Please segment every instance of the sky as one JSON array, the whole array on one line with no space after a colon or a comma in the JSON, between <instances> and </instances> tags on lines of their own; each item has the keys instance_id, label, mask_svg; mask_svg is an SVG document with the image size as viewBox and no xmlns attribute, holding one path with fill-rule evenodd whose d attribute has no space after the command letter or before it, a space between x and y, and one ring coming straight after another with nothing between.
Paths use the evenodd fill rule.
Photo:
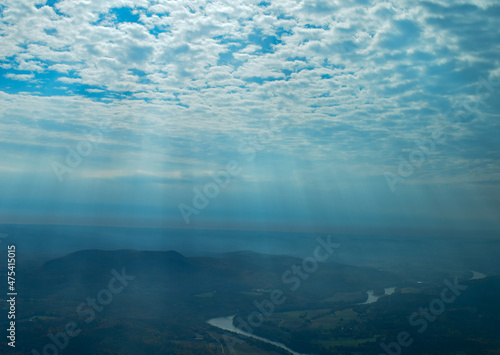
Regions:
<instances>
[{"instance_id":1,"label":"sky","mask_svg":"<svg viewBox=\"0 0 500 355\"><path fill-rule=\"evenodd\" d=\"M303 0L263 1L157 1L5 0L0 7L0 224L38 223L190 228L371 231L428 233L490 233L499 237L500 193L499 138L500 99L500 3L482 0L432 1Z\"/></svg>"}]
</instances>

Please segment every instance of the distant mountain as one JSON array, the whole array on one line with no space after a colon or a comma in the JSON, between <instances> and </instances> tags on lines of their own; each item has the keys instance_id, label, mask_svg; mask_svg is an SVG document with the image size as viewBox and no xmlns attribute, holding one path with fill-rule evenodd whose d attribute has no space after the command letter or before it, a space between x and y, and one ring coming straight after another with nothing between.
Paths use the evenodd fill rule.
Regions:
<instances>
[{"instance_id":1,"label":"distant mountain","mask_svg":"<svg viewBox=\"0 0 500 355\"><path fill-rule=\"evenodd\" d=\"M78 294L85 290L103 285L112 277L111 270L125 270L129 274L136 276L132 290L136 287L143 292L150 290L187 295L211 291L226 292L238 292L277 288L289 291L291 285L284 282L285 272L287 280L298 277L291 270L294 265L301 267L303 260L295 257L276 255L267 255L249 251L232 252L213 257L186 257L175 251L99 250L82 250L46 262L39 268L29 273L26 278L30 284L27 292L41 295L45 294L68 297L71 293ZM316 299L327 298L338 292L363 292L368 289L400 285L405 281L390 273L369 268L346 265L331 262L318 264L317 270L308 275L307 280L300 280L308 285L293 294L297 297L301 295Z\"/></svg>"},{"instance_id":2,"label":"distant mountain","mask_svg":"<svg viewBox=\"0 0 500 355\"><path fill-rule=\"evenodd\" d=\"M251 251L230 252L211 257L186 257L176 251L142 251L127 249L123 250L83 250L50 260L38 267L19 275L19 289L23 289L19 311L20 326L26 332L23 353L30 353L32 346L41 349L47 342L47 331L54 329L59 332L70 321L76 321L83 329L82 334L70 342L68 353L85 355L84 347L90 347L97 353L103 347L116 349L115 354L144 353L143 347L148 346L148 353L220 354L220 344L213 337L220 338L223 334L206 323L207 319L235 314L245 319L257 310L256 303L268 302L273 289L281 289L287 301L274 307L275 318L269 316L263 326L255 329L255 333L282 342L303 353L336 354L341 346L347 351L367 351L364 353L380 353L379 339L388 342L393 341L400 330L408 326L408 316L423 306L427 306L441 295L443 284L419 283L410 277L366 267L347 265L334 262L319 263L314 271L304 273L308 277L300 278L295 271L304 267L303 259L290 256L261 254ZM480 280L463 281L469 287L453 304L447 305L446 311L420 341L415 337L412 353L433 353L426 350L443 343L442 337L455 344L453 350L477 348L483 340L493 344L500 306L496 299L500 291L500 277L488 277ZM78 314L77 307L99 297L116 275L112 270L135 277L119 294L114 294L112 303L101 302L102 308L95 311L96 320L87 325L85 321L89 313ZM369 305L358 305L366 299L366 290L382 291L386 287L398 287L395 293ZM253 353L264 354L261 343L247 339L244 346L258 346L260 350ZM290 277L300 280L300 287L292 291ZM465 340L466 334L473 334L478 340ZM452 334L446 329L451 329L460 336ZM331 345L335 350L328 350Z\"/></svg>"},{"instance_id":3,"label":"distant mountain","mask_svg":"<svg viewBox=\"0 0 500 355\"><path fill-rule=\"evenodd\" d=\"M105 250L85 250L72 253L66 256L48 261L39 269L43 273L50 273L61 274L73 272L101 272L107 269L120 268L126 266L132 271L162 270L177 271L184 271L189 270L192 266L188 259L175 251L148 251L126 250L117 250L113 251Z\"/></svg>"}]
</instances>

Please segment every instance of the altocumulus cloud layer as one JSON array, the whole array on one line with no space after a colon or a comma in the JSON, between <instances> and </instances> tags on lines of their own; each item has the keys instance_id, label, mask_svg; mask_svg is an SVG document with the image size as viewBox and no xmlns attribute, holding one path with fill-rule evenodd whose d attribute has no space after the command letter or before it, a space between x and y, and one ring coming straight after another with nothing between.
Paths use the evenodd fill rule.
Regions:
<instances>
[{"instance_id":1,"label":"altocumulus cloud layer","mask_svg":"<svg viewBox=\"0 0 500 355\"><path fill-rule=\"evenodd\" d=\"M195 219L193 224L220 226L231 223L275 225L292 223L328 227L462 227L498 229L500 171L498 163L500 55L499 3L488 1L366 1L362 0L316 1L43 1L21 0L3 2L1 10L0 86L1 206L5 222L48 221L55 223L123 223L133 217L138 224L183 225L178 203L192 204L194 186L201 188L231 160L237 161L243 169ZM397 177L401 162L437 132L445 134L414 171L392 191L385 180L388 173ZM65 165L68 149L76 150L89 131L95 134L91 152L58 179L53 162ZM254 159L250 159L251 142L267 131L273 118L278 118L286 125L259 145ZM471 108L458 121L445 119L448 111L466 101ZM491 83L481 89L484 99L476 100L479 82ZM106 122L102 137L94 132Z\"/></svg>"}]
</instances>

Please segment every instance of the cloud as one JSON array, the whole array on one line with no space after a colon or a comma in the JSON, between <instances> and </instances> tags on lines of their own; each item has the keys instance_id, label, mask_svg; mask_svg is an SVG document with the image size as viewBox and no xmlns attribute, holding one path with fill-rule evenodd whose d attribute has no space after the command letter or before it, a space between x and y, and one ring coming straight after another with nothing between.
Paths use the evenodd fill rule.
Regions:
<instances>
[{"instance_id":1,"label":"cloud","mask_svg":"<svg viewBox=\"0 0 500 355\"><path fill-rule=\"evenodd\" d=\"M29 166L17 168L28 173L34 165L50 166L51 159L64 159L66 145L73 147L104 120L111 120L113 124L103 141L86 163L89 177L107 176L106 164L129 167L111 170L125 172L112 178L132 179L136 171L189 171L194 180L203 178L202 171L216 171L230 159L246 160L237 150L242 143L257 139L260 132L268 130L271 118L285 117L289 124L258 152L260 159L268 163L251 163L242 181L268 180L273 161L294 161L297 170L328 176L333 168L344 173L347 180L359 176L382 179L385 172L397 166L400 156L442 124L444 114L456 103L473 97L479 76L497 82L500 75L497 19L500 7L487 1L476 0L411 2L346 0L330 1L303 1L289 0L264 4L259 1L212 2L198 1L125 1L87 2L63 0L51 5L30 0L20 0L3 7L0 30L4 35L0 55L2 76L0 137L14 165L16 156L34 154ZM478 176L497 176L495 137L498 106L492 96L448 136L448 145L429 157L428 170L414 180L420 184L450 179L450 170L456 177L454 182L479 181ZM159 181L168 177L140 173L141 179ZM275 181L286 181L286 173L274 171ZM179 179L190 190L189 182Z\"/></svg>"},{"instance_id":2,"label":"cloud","mask_svg":"<svg viewBox=\"0 0 500 355\"><path fill-rule=\"evenodd\" d=\"M21 81L30 81L34 78L34 74L19 74L9 73L4 76L7 78L8 78Z\"/></svg>"}]
</instances>

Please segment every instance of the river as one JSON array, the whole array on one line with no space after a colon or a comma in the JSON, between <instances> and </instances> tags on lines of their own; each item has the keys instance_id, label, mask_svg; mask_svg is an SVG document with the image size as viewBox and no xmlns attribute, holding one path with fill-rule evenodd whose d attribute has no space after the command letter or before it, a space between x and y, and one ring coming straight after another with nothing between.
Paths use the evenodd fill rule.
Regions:
<instances>
[{"instance_id":1,"label":"river","mask_svg":"<svg viewBox=\"0 0 500 355\"><path fill-rule=\"evenodd\" d=\"M305 354L301 354L294 351L287 347L283 344L278 342L272 341L262 337L248 333L239 329L233 325L233 319L235 315L230 316L215 318L206 321L211 325L224 330L239 334L259 340L263 342L268 343L286 350L287 351L294 355L307 355ZM373 289L366 292L368 297L365 302L358 304L371 304L377 302L381 296L375 296ZM481 279L487 276L477 271L471 271L473 275L469 280L474 280ZM395 287L384 288L384 295L392 295L395 291Z\"/></svg>"},{"instance_id":2,"label":"river","mask_svg":"<svg viewBox=\"0 0 500 355\"><path fill-rule=\"evenodd\" d=\"M364 302L358 304L369 304L377 302L380 297L381 296L375 296L373 290L369 290L368 292L367 290L368 299ZM384 294L387 295L392 295L395 291L396 288L394 287L384 288Z\"/></svg>"},{"instance_id":3,"label":"river","mask_svg":"<svg viewBox=\"0 0 500 355\"><path fill-rule=\"evenodd\" d=\"M298 353L287 347L284 344L277 342L243 331L239 329L233 325L233 320L236 315L231 316L214 318L207 321L207 323L220 329L243 335L249 337L265 342L284 349L294 355L307 355L305 354ZM381 296L375 296L373 290L367 291L368 299L364 302L359 304L370 304L376 302ZM390 295L394 293L395 287L384 288L385 295Z\"/></svg>"},{"instance_id":4,"label":"river","mask_svg":"<svg viewBox=\"0 0 500 355\"><path fill-rule=\"evenodd\" d=\"M486 277L486 275L476 271L471 271L473 275L472 276L469 280L475 280L482 279Z\"/></svg>"},{"instance_id":5,"label":"river","mask_svg":"<svg viewBox=\"0 0 500 355\"><path fill-rule=\"evenodd\" d=\"M215 318L206 321L211 325L221 329L256 339L261 341L284 349L294 355L306 355L304 354L298 353L292 350L281 343L269 340L265 338L252 334L246 332L239 329L233 325L233 318L236 316L234 315L231 316Z\"/></svg>"}]
</instances>

